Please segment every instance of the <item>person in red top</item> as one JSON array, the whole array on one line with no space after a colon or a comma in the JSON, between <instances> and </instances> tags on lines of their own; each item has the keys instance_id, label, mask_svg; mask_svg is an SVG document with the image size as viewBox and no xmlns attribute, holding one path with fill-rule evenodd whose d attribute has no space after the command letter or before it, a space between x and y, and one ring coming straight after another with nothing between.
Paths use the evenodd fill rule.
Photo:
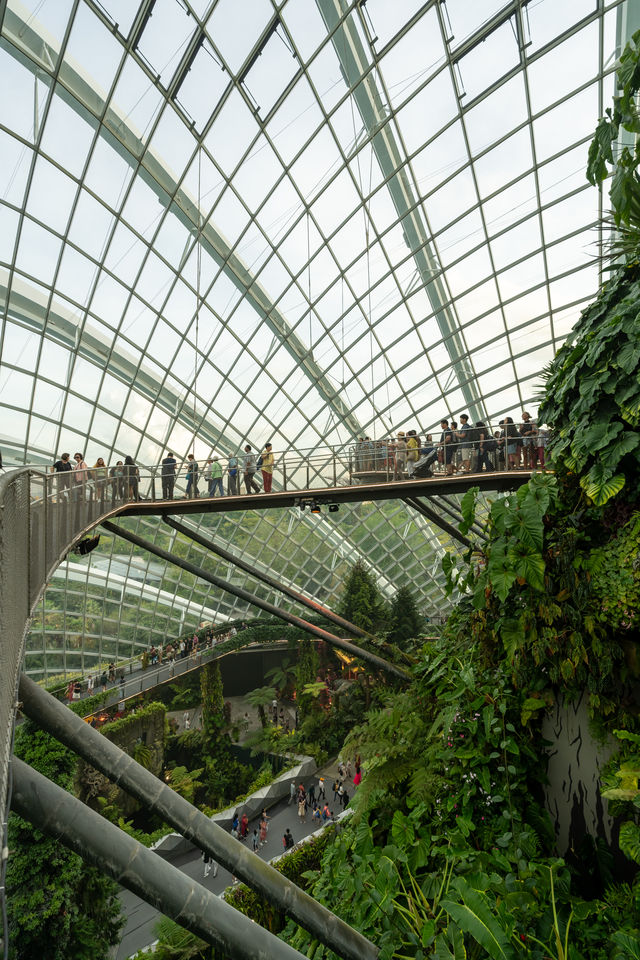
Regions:
<instances>
[{"instance_id":1,"label":"person in red top","mask_svg":"<svg viewBox=\"0 0 640 960\"><path fill-rule=\"evenodd\" d=\"M240 826L240 834L242 839L246 839L248 828L249 822L246 813L244 813L241 819Z\"/></svg>"}]
</instances>

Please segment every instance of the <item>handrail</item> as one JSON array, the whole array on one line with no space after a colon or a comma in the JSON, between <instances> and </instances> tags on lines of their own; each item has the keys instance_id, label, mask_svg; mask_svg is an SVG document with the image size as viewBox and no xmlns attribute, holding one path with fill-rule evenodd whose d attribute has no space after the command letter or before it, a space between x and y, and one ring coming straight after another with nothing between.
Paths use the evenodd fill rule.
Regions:
<instances>
[{"instance_id":1,"label":"handrail","mask_svg":"<svg viewBox=\"0 0 640 960\"><path fill-rule=\"evenodd\" d=\"M333 489L352 484L362 485L436 476L445 480L463 474L512 472L521 468L545 467L545 451L550 435L547 431L528 438L517 435L496 438L490 425L485 428L488 435L485 440L467 439L446 440L422 441L418 451L407 450L403 441L363 439L345 444L274 454L272 477L274 489L282 491L324 489ZM229 456L217 461L221 467L220 483L214 483L208 476L208 460L177 463L173 471L168 474L162 464L94 467L62 473L48 473L42 464L18 467L0 478L0 484L6 485L11 475L29 473L32 480L38 480L47 499L55 503L56 492L73 501L97 501L113 507L138 499L166 500L183 499L207 499L216 496L251 494L253 490L245 475L243 454L237 454L237 468L229 467ZM254 486L260 487L263 479L267 493L265 473L257 466L259 454L254 451L251 476Z\"/></svg>"}]
</instances>

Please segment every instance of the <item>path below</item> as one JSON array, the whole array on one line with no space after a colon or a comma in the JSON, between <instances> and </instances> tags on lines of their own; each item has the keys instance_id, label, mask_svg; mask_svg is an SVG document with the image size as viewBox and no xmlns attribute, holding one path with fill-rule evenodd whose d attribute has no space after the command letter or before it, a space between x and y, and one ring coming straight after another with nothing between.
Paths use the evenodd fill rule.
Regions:
<instances>
[{"instance_id":1,"label":"path below","mask_svg":"<svg viewBox=\"0 0 640 960\"><path fill-rule=\"evenodd\" d=\"M120 896L122 911L127 917L120 944L113 956L118 960L125 960L156 940L155 927L162 914L130 891L122 890ZM269 810L267 842L259 851L259 857L269 861L283 852L282 836L288 826L296 842L316 831L321 825L307 813L306 822L299 821L295 804L282 800ZM203 879L204 867L200 852L195 850L170 861L182 872L195 879L213 893L220 894L233 882L229 871L220 867L215 878L212 871L207 879ZM318 775L325 775L327 798L331 811L338 814L341 810L333 801L331 786L337 774L336 764L331 764L321 769L315 777L302 779L307 790L312 782L316 784ZM253 829L259 825L257 820L250 822L247 842L250 847Z\"/></svg>"}]
</instances>

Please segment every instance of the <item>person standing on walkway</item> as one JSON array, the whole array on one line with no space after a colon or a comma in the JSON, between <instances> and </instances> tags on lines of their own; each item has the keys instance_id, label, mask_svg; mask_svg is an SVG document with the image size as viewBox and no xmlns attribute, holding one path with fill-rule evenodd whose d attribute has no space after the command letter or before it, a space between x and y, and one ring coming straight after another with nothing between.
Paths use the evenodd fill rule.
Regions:
<instances>
[{"instance_id":1,"label":"person standing on walkway","mask_svg":"<svg viewBox=\"0 0 640 960\"><path fill-rule=\"evenodd\" d=\"M306 801L304 795L299 795L298 804L298 816L301 822L306 822Z\"/></svg>"},{"instance_id":2,"label":"person standing on walkway","mask_svg":"<svg viewBox=\"0 0 640 960\"><path fill-rule=\"evenodd\" d=\"M245 454L243 466L244 481L247 494L260 492L260 488L258 484L255 480L256 464L255 456L253 455L251 446L248 444L244 448Z\"/></svg>"},{"instance_id":3,"label":"person standing on walkway","mask_svg":"<svg viewBox=\"0 0 640 960\"><path fill-rule=\"evenodd\" d=\"M175 482L175 473L177 461L174 457L172 452L168 451L166 457L162 460L161 469L162 493L162 499L173 499Z\"/></svg>"},{"instance_id":4,"label":"person standing on walkway","mask_svg":"<svg viewBox=\"0 0 640 960\"><path fill-rule=\"evenodd\" d=\"M262 463L261 468L263 480L264 492L266 493L270 493L272 489L272 485L274 461L274 457L272 451L272 445L269 441L265 446L261 456Z\"/></svg>"},{"instance_id":5,"label":"person standing on walkway","mask_svg":"<svg viewBox=\"0 0 640 960\"><path fill-rule=\"evenodd\" d=\"M290 828L287 828L283 837L283 845L286 850L291 849L294 845L294 841L291 833Z\"/></svg>"},{"instance_id":6,"label":"person standing on walkway","mask_svg":"<svg viewBox=\"0 0 640 960\"><path fill-rule=\"evenodd\" d=\"M70 459L70 453L63 453L58 461L56 461L51 469L57 476L57 496L58 502L68 499L68 494L71 481L71 473L73 469Z\"/></svg>"},{"instance_id":7,"label":"person standing on walkway","mask_svg":"<svg viewBox=\"0 0 640 960\"><path fill-rule=\"evenodd\" d=\"M197 498L199 494L198 485L198 464L191 452L186 459L188 459L187 474L187 485L185 497L188 499L191 498Z\"/></svg>"},{"instance_id":8,"label":"person standing on walkway","mask_svg":"<svg viewBox=\"0 0 640 960\"><path fill-rule=\"evenodd\" d=\"M290 784L290 794L288 802L288 806L295 800L297 791L296 792L296 788L295 781L292 780Z\"/></svg>"},{"instance_id":9,"label":"person standing on walkway","mask_svg":"<svg viewBox=\"0 0 640 960\"><path fill-rule=\"evenodd\" d=\"M78 452L74 455L75 465L73 468L73 500L82 501L85 497L88 474L88 467L85 461L82 453Z\"/></svg>"},{"instance_id":10,"label":"person standing on walkway","mask_svg":"<svg viewBox=\"0 0 640 960\"><path fill-rule=\"evenodd\" d=\"M267 840L267 821L264 815L260 822L260 845L265 845Z\"/></svg>"},{"instance_id":11,"label":"person standing on walkway","mask_svg":"<svg viewBox=\"0 0 640 960\"><path fill-rule=\"evenodd\" d=\"M252 836L252 849L254 853L258 852L260 844L260 839L258 829L255 827Z\"/></svg>"},{"instance_id":12,"label":"person standing on walkway","mask_svg":"<svg viewBox=\"0 0 640 960\"><path fill-rule=\"evenodd\" d=\"M322 798L326 801L325 785L325 781L324 777L320 776L318 780L318 796L317 798L319 802Z\"/></svg>"},{"instance_id":13,"label":"person standing on walkway","mask_svg":"<svg viewBox=\"0 0 640 960\"><path fill-rule=\"evenodd\" d=\"M228 495L238 495L240 491L239 490L238 464L238 459L235 455L228 458Z\"/></svg>"}]
</instances>

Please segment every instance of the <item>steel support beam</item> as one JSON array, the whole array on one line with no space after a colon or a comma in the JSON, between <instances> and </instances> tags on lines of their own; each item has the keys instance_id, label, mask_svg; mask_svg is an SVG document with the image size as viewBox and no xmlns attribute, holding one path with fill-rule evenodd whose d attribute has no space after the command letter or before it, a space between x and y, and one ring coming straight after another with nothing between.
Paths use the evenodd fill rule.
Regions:
<instances>
[{"instance_id":1,"label":"steel support beam","mask_svg":"<svg viewBox=\"0 0 640 960\"><path fill-rule=\"evenodd\" d=\"M379 950L372 943L233 838L225 831L138 763L22 673L19 688L23 712L35 722L138 800L173 826L185 837L246 883L267 900L306 929L322 943L347 960L375 960ZM111 825L97 814L90 840L97 839ZM152 857L153 870L159 870L161 858L141 848ZM265 959L275 955L267 951L259 956ZM239 915L234 911L234 924L239 922ZM250 924L254 932L261 929L255 924ZM118 877L120 883L127 885L124 877ZM285 956L300 956L295 951ZM121 831L112 827L119 836Z\"/></svg>"},{"instance_id":2,"label":"steel support beam","mask_svg":"<svg viewBox=\"0 0 640 960\"><path fill-rule=\"evenodd\" d=\"M443 530L466 547L470 548L472 545L468 538L461 534L459 530L447 521L442 518L438 513L429 507L422 501L415 498L405 498L405 502L411 507Z\"/></svg>"},{"instance_id":3,"label":"steel support beam","mask_svg":"<svg viewBox=\"0 0 640 960\"><path fill-rule=\"evenodd\" d=\"M199 532L192 529L164 514L162 520L175 530L235 566L315 613L319 614L342 628L350 635L354 635L376 641L372 635L317 602L308 598L247 562L233 555Z\"/></svg>"},{"instance_id":4,"label":"steel support beam","mask_svg":"<svg viewBox=\"0 0 640 960\"><path fill-rule=\"evenodd\" d=\"M182 559L133 533L122 528L108 521L103 521L102 526L110 532L208 582L218 588L232 594L301 629L354 656L363 659L379 669L405 680L410 676L406 670L389 662L378 656L328 632L295 615L283 610L240 587L236 586L221 578L186 560Z\"/></svg>"},{"instance_id":5,"label":"steel support beam","mask_svg":"<svg viewBox=\"0 0 640 960\"><path fill-rule=\"evenodd\" d=\"M225 901L145 847L63 789L14 756L12 760L12 809L46 834L60 841L83 858L174 920L223 952L224 956L242 960L304 960L303 955L224 902Z\"/></svg>"},{"instance_id":6,"label":"steel support beam","mask_svg":"<svg viewBox=\"0 0 640 960\"><path fill-rule=\"evenodd\" d=\"M365 49L352 17L348 13L350 5L346 0L315 0L326 26L346 84L358 109L386 183L408 246L412 254L425 291L429 299L465 403L473 420L484 419L484 405L454 311L448 304L449 297L442 281L442 269L432 248L427 228L417 203L410 178L405 169L406 159L399 147L388 117L387 107L377 87L374 71L367 72L372 53Z\"/></svg>"},{"instance_id":7,"label":"steel support beam","mask_svg":"<svg viewBox=\"0 0 640 960\"><path fill-rule=\"evenodd\" d=\"M442 496L431 498L431 503L436 506L459 524L463 519L460 509L459 504L452 503L448 497ZM487 540L487 536L478 523L474 522L469 529L482 539Z\"/></svg>"}]
</instances>

